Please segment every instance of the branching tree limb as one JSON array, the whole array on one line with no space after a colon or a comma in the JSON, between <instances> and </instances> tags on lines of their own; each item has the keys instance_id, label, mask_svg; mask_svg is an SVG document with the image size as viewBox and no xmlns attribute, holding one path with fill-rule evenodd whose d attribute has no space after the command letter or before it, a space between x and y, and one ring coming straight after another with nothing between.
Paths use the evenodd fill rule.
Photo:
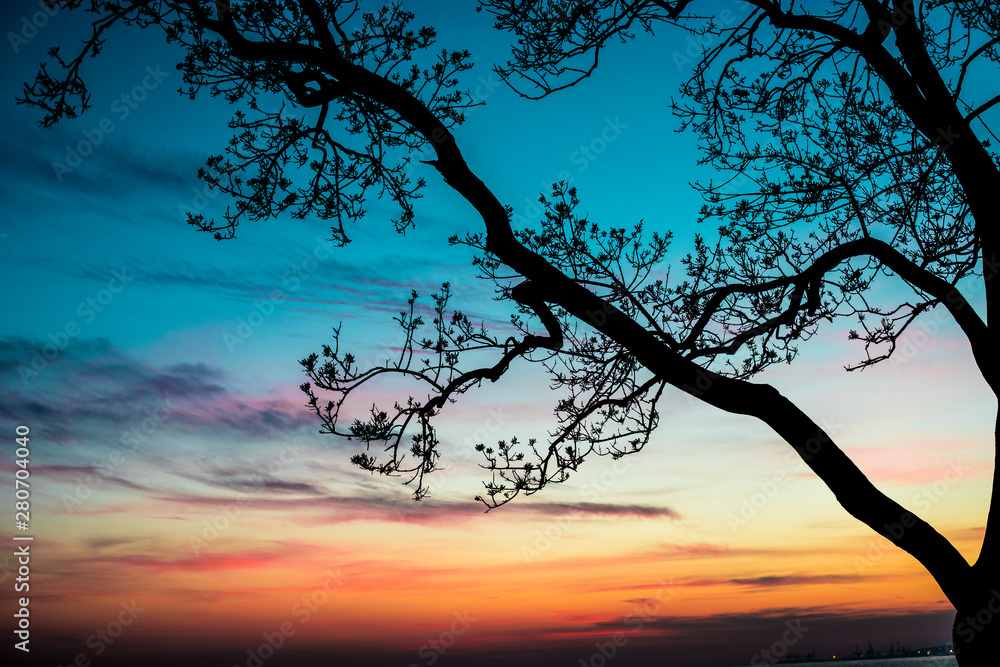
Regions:
<instances>
[{"instance_id":1,"label":"branching tree limb","mask_svg":"<svg viewBox=\"0 0 1000 667\"><path fill-rule=\"evenodd\" d=\"M741 13L714 16L712 3L696 0L483 0L480 5L517 39L510 62L497 70L524 97L540 98L587 80L610 44L630 41L638 30L688 31L707 45L672 107L681 128L698 134L704 162L721 175L721 181L695 184L706 200L699 219L718 223L717 234L698 236L673 279L664 264L672 236L635 222L600 224L581 214L577 191L560 182L539 198L545 214L537 228L514 230L510 212L467 163L453 132L474 100L458 86L471 64L468 51L433 51L434 29L409 27L414 16L397 3L363 13L360 0L248 0L230 5L199 0L90 1L94 30L79 56L66 62L53 50L60 77L43 68L19 101L41 108L44 126L81 112L89 103L80 68L113 23L159 29L186 50L181 67L191 98L203 91L243 106L229 124L235 134L223 153L210 157L200 176L236 202L220 224L194 215L188 222L221 238L232 238L240 222L287 214L329 221L335 242L348 243L348 223L362 219L367 198L387 195L398 204L397 232L410 228L423 179L409 180L410 152L428 144L436 154L428 163L475 211L483 227L450 240L471 250L479 273L511 308L513 335L499 338L451 307L451 285L444 284L426 311L413 293L398 317L399 357L366 365L340 349L340 337L301 362L310 381L302 387L327 430L365 444L352 461L369 472L405 476L420 499L441 455L433 420L450 403L485 380L495 382L521 361L543 365L558 396L555 427L547 438L512 439L478 446L491 477L478 499L490 509L568 478L592 454L621 456L642 450L658 421L657 405L670 385L724 411L759 418L792 446L851 514L918 559L960 612L976 609L1000 580L1000 492L995 488L983 549L974 567L937 531L879 491L820 427L773 387L752 380L772 364L793 362L800 344L843 317L859 322L848 336L863 342L865 358L847 367L859 370L891 358L900 336L915 319L936 306L946 309L970 344L980 372L995 394L1000 388L996 319L1000 312L998 196L1000 175L988 138L999 91L972 98L969 79L998 81L1000 16L990 2L830 0L820 3L744 0ZM373 383L391 378L418 385L416 394L358 417L347 402ZM967 665L997 654L999 631L957 644ZM875 282L891 281L897 291L876 301ZM982 288L986 317L978 313L968 286ZM262 112L265 99L282 104Z\"/></svg>"}]
</instances>

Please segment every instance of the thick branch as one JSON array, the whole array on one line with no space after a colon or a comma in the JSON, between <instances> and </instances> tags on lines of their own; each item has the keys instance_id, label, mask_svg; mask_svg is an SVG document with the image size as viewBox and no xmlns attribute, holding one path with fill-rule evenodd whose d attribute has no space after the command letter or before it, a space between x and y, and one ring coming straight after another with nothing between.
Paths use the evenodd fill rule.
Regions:
<instances>
[{"instance_id":1,"label":"thick branch","mask_svg":"<svg viewBox=\"0 0 1000 667\"><path fill-rule=\"evenodd\" d=\"M791 402L774 389L767 387L773 395L765 406L759 408L756 415L793 446L807 464L833 492L842 506L852 515L916 558L932 575L952 604L958 607L971 589L972 568L951 543L928 524L880 492L825 432Z\"/></svg>"},{"instance_id":2,"label":"thick branch","mask_svg":"<svg viewBox=\"0 0 1000 667\"><path fill-rule=\"evenodd\" d=\"M812 16L784 12L777 3L761 0L747 0L753 5L765 11L775 27L818 33L834 39L858 53L883 81L896 101L921 133L947 154L968 201L976 222L976 232L982 243L986 280L988 318L1000 318L1000 281L989 281L993 270L1000 258L1000 227L997 223L995 200L1000 184L1000 172L985 148L969 127L954 98L927 54L922 33L913 14L913 3L893 1L894 10L902 19L893 21L899 47L909 71L894 58L879 41L870 40L839 24ZM994 390L997 382L996 359L989 362Z\"/></svg>"},{"instance_id":3,"label":"thick branch","mask_svg":"<svg viewBox=\"0 0 1000 667\"><path fill-rule=\"evenodd\" d=\"M534 284L542 286L545 301L556 304L634 354L637 360L661 379L719 409L760 418L797 449L809 465L833 491L841 503L850 513L912 554L930 571L949 598L957 604L970 567L952 546L924 522L906 513L900 506L878 491L836 445L803 413L771 387L727 378L707 371L670 349L654 334L552 266L543 257L518 243L510 226L506 210L489 189L470 170L449 131L435 115L406 90L388 80L351 63L331 50L285 44L264 44L249 42L233 30L220 26L220 34L230 43L235 57L264 60L278 58L310 63L318 66L354 92L395 111L433 145L438 158L433 164L447 182L478 211L487 228L487 246L498 258ZM886 527L904 521L912 524L899 536Z\"/></svg>"},{"instance_id":4,"label":"thick branch","mask_svg":"<svg viewBox=\"0 0 1000 667\"><path fill-rule=\"evenodd\" d=\"M683 343L685 349L691 348L726 298L738 293L760 293L794 285L800 290L819 283L824 275L846 260L857 256L871 256L881 261L883 265L900 276L906 282L936 299L948 310L971 343L976 360L988 381L996 376L994 344L986 325L956 286L911 261L891 245L870 236L844 243L821 255L807 268L797 275L781 277L755 285L732 284L706 292L708 300L700 317ZM772 321L771 327L788 322L800 307L808 307L809 303L802 305L793 291L793 309ZM990 384L1000 392L1000 387Z\"/></svg>"}]
</instances>

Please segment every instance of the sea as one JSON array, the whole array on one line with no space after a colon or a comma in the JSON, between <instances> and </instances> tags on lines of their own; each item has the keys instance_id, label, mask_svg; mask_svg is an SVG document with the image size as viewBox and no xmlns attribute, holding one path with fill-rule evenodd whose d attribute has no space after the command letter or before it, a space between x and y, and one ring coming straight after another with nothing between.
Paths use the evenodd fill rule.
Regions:
<instances>
[{"instance_id":1,"label":"sea","mask_svg":"<svg viewBox=\"0 0 1000 667\"><path fill-rule=\"evenodd\" d=\"M952 656L927 656L925 657L893 658L864 660L841 660L810 663L782 663L791 666L796 664L801 665L811 664L827 666L832 665L850 665L854 667L955 667L958 661Z\"/></svg>"}]
</instances>

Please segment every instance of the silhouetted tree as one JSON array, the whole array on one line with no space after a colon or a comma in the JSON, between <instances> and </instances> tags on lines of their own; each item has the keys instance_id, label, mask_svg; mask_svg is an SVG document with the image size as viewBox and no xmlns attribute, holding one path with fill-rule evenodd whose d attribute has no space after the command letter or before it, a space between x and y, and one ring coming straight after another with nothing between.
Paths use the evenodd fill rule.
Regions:
<instances>
[{"instance_id":1,"label":"silhouetted tree","mask_svg":"<svg viewBox=\"0 0 1000 667\"><path fill-rule=\"evenodd\" d=\"M822 428L773 387L750 380L771 364L790 362L823 321L853 317L865 354L849 371L886 360L914 319L933 308L944 308L966 336L983 377L994 392L1000 388L995 321L1000 309L997 202L1000 180L988 120L997 102L1000 13L993 2L836 0L809 2L738 0L724 9L708 0L484 0L480 6L516 38L512 60L498 70L522 96L540 98L581 82L595 70L603 47L664 25L693 70L673 107L681 128L697 131L704 157L722 178L697 185L706 198L701 218L718 222L718 233L698 240L682 264L684 279L671 283L653 278L672 237L635 227L603 227L581 216L576 191L559 182L541 198L545 217L535 229L513 229L511 212L467 164L452 131L475 101L460 88L460 75L472 65L468 51L434 51L435 30L409 27L414 16L399 3L368 12L351 0L174 0L67 0L96 14L93 35L70 61L51 51L58 74L43 68L20 100L44 110L43 126L85 110L89 98L80 71L114 24L160 29L187 54L179 66L191 98L204 90L241 106L230 123L234 136L223 154L211 157L199 176L235 200L220 223L195 214L190 223L221 238L231 238L240 222L286 214L330 220L336 242L349 241L345 222L361 218L366 196L387 195L400 205L394 227L401 232L414 223L412 203L425 181L411 178L410 152L428 144L436 154L427 163L479 213L483 228L449 241L472 249L478 269L516 309L511 321L521 335L499 338L451 307L449 286L436 295L430 334L412 299L397 320L405 340L398 360L364 369L337 341L302 361L310 381L302 386L328 431L361 440L366 448L352 460L367 471L408 476L419 499L440 457L432 418L461 393L506 373L516 358L543 365L560 395L555 407L557 428L544 442L515 439L478 447L492 476L479 500L491 508L565 479L592 453L620 456L640 450L657 424L657 403L670 385L720 409L761 419L792 446L849 513L912 555L928 570L957 610L954 642L963 666L992 664L1000 648L1000 622L991 606L999 583L1000 510L991 507L981 554L973 566L936 530L876 489ZM373 409L367 421L341 419L343 402L361 386L389 374L422 381L428 395ZM904 302L876 305L870 286L883 275L913 292ZM988 318L984 322L959 285L983 290ZM267 113L256 103L262 95L281 95L289 105ZM705 49L697 58L681 45L685 30ZM492 351L496 356L485 366L473 363Z\"/></svg>"}]
</instances>

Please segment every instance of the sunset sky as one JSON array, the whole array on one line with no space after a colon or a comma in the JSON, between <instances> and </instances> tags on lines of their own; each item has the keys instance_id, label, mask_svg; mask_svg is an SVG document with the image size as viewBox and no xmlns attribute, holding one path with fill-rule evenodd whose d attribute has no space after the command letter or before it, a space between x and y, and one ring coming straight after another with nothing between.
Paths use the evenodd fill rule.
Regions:
<instances>
[{"instance_id":1,"label":"sunset sky","mask_svg":"<svg viewBox=\"0 0 1000 667\"><path fill-rule=\"evenodd\" d=\"M556 399L542 374L522 363L495 384L469 393L440 416L445 468L431 477L431 498L415 504L401 480L369 476L348 463L358 444L318 434L319 422L304 406L300 359L320 349L340 322L343 341L362 358L378 358L396 344L391 320L414 289L425 297L451 280L456 307L488 323L503 323L509 314L475 273L466 249L447 246L449 235L479 230L480 221L428 166L415 230L399 237L390 228L391 205L373 199L348 248L330 249L323 221L283 219L241 226L238 239L220 243L184 224L184 209L220 215L226 197L206 197L196 169L227 142L231 109L219 100L180 98L176 54L157 33L118 31L86 69L94 107L80 118L40 130L39 115L13 101L53 43L72 47L84 34L86 16L57 11L33 37L0 44L5 131L0 138L0 285L0 415L1 539L13 545L14 430L19 423L31 427L32 648L60 666L83 654L95 664L153 664L150 654L185 665L246 665L268 636L292 628L266 665L593 665L619 632L612 665L745 665L793 627L806 629L791 652L833 654L872 642L930 646L950 642L952 609L929 575L911 558L850 517L782 440L757 421L718 412L672 389L663 396L660 425L644 452L616 461L595 457L567 482L487 513L472 498L483 490L474 444L511 437L545 437ZM510 46L472 2L406 1L421 23L437 26L440 46L471 49L476 64L465 84L483 102L454 133L471 167L515 213L537 221L533 199L568 170L591 220L675 231L674 264L689 250L700 200L687 183L707 176L692 135L677 133L667 105L687 73L685 36L668 32L608 51L596 76L540 103L519 99L490 72ZM971 561L977 557L988 505L996 407L956 326L933 312L905 337L898 357L860 374L842 370L865 354L838 323L802 347L801 359L764 375L829 432L879 488L935 526ZM37 5L7 2L0 12L2 32L20 34ZM0 561L4 615L12 606L14 561L5 545ZM55 169L85 137L100 137L76 167ZM112 642L93 638L124 615L132 620ZM386 385L364 399L406 398L406 387ZM614 137L590 160L579 151L603 134ZM247 338L237 332L252 312L266 315ZM120 100L139 86L144 98L127 107ZM50 360L40 356L47 343L60 348Z\"/></svg>"}]
</instances>

